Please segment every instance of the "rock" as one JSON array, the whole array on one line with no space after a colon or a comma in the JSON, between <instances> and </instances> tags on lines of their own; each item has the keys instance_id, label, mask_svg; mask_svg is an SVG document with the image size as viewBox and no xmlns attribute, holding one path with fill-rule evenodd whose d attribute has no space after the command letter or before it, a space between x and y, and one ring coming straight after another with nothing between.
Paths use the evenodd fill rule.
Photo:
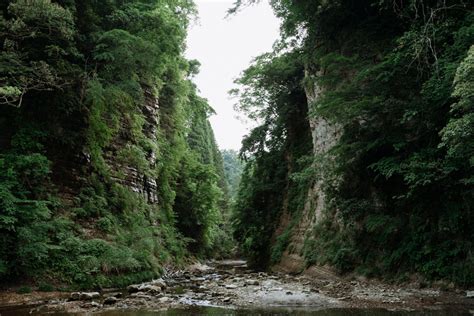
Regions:
<instances>
[{"instance_id":1,"label":"rock","mask_svg":"<svg viewBox=\"0 0 474 316\"><path fill-rule=\"evenodd\" d=\"M112 305L118 302L118 299L116 297L112 296L105 298L105 300L103 302L104 305Z\"/></svg>"},{"instance_id":2,"label":"rock","mask_svg":"<svg viewBox=\"0 0 474 316\"><path fill-rule=\"evenodd\" d=\"M221 300L225 303L232 301L231 300L231 298L229 297L225 297Z\"/></svg>"},{"instance_id":3,"label":"rock","mask_svg":"<svg viewBox=\"0 0 474 316\"><path fill-rule=\"evenodd\" d=\"M90 303L91 307L93 307L97 308L101 307L101 304L97 302L93 301Z\"/></svg>"},{"instance_id":4,"label":"rock","mask_svg":"<svg viewBox=\"0 0 474 316\"><path fill-rule=\"evenodd\" d=\"M469 298L474 298L474 291L466 291L466 297Z\"/></svg>"},{"instance_id":5,"label":"rock","mask_svg":"<svg viewBox=\"0 0 474 316\"><path fill-rule=\"evenodd\" d=\"M110 293L105 294L102 296L106 298L110 297L121 298L123 297L123 293L121 292L112 292Z\"/></svg>"},{"instance_id":6,"label":"rock","mask_svg":"<svg viewBox=\"0 0 474 316\"><path fill-rule=\"evenodd\" d=\"M150 283L151 285L158 286L162 289L165 289L167 286L166 282L164 280L160 278L161 279L154 280L151 282Z\"/></svg>"},{"instance_id":7,"label":"rock","mask_svg":"<svg viewBox=\"0 0 474 316\"><path fill-rule=\"evenodd\" d=\"M148 284L144 284L140 286L139 286L138 290L141 292L147 292L153 294L161 293L161 287L154 285Z\"/></svg>"},{"instance_id":8,"label":"rock","mask_svg":"<svg viewBox=\"0 0 474 316\"><path fill-rule=\"evenodd\" d=\"M290 291L288 291L287 290L286 295L292 295L294 294Z\"/></svg>"},{"instance_id":9,"label":"rock","mask_svg":"<svg viewBox=\"0 0 474 316\"><path fill-rule=\"evenodd\" d=\"M140 298L148 300L152 299L152 296L139 292L135 293L134 293L129 296L132 298Z\"/></svg>"},{"instance_id":10,"label":"rock","mask_svg":"<svg viewBox=\"0 0 474 316\"><path fill-rule=\"evenodd\" d=\"M165 297L167 296L159 298L159 302L162 303L167 303L171 301L172 299L169 297Z\"/></svg>"},{"instance_id":11,"label":"rock","mask_svg":"<svg viewBox=\"0 0 474 316\"><path fill-rule=\"evenodd\" d=\"M95 299L100 297L100 293L98 292L81 292L80 298L82 299L80 300L90 300Z\"/></svg>"},{"instance_id":12,"label":"rock","mask_svg":"<svg viewBox=\"0 0 474 316\"><path fill-rule=\"evenodd\" d=\"M139 292L140 286L142 285L138 285L137 284L133 285L129 285L127 288L127 291L130 293L134 293Z\"/></svg>"},{"instance_id":13,"label":"rock","mask_svg":"<svg viewBox=\"0 0 474 316\"><path fill-rule=\"evenodd\" d=\"M206 265L198 263L196 263L188 267L188 270L191 272L198 272L203 273L208 272L214 269Z\"/></svg>"},{"instance_id":14,"label":"rock","mask_svg":"<svg viewBox=\"0 0 474 316\"><path fill-rule=\"evenodd\" d=\"M72 294L71 292L69 299L74 301L79 300L80 300L81 293L79 292L73 292Z\"/></svg>"},{"instance_id":15,"label":"rock","mask_svg":"<svg viewBox=\"0 0 474 316\"><path fill-rule=\"evenodd\" d=\"M237 285L233 284L227 284L224 286L228 289L236 289L239 287Z\"/></svg>"},{"instance_id":16,"label":"rock","mask_svg":"<svg viewBox=\"0 0 474 316\"><path fill-rule=\"evenodd\" d=\"M260 284L258 280L250 279L249 279L245 281L245 284L248 285L258 285Z\"/></svg>"},{"instance_id":17,"label":"rock","mask_svg":"<svg viewBox=\"0 0 474 316\"><path fill-rule=\"evenodd\" d=\"M76 301L79 300L90 300L95 299L100 297L100 293L98 292L72 292L70 296L70 300Z\"/></svg>"}]
</instances>

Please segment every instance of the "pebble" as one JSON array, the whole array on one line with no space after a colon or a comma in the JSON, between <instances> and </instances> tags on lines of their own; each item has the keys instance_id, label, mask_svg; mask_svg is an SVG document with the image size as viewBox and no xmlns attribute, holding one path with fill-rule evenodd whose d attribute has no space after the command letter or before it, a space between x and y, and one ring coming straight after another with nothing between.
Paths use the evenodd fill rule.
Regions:
<instances>
[{"instance_id":1,"label":"pebble","mask_svg":"<svg viewBox=\"0 0 474 316\"><path fill-rule=\"evenodd\" d=\"M469 298L474 298L474 291L466 291L466 297Z\"/></svg>"},{"instance_id":2,"label":"pebble","mask_svg":"<svg viewBox=\"0 0 474 316\"><path fill-rule=\"evenodd\" d=\"M228 289L236 289L239 287L237 285L233 284L228 284L224 286Z\"/></svg>"}]
</instances>

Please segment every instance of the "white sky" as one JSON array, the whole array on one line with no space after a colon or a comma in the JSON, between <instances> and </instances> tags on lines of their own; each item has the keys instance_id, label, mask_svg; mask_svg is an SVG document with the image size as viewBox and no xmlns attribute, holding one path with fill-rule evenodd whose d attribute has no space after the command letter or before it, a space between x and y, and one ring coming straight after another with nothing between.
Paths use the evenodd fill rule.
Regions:
<instances>
[{"instance_id":1,"label":"white sky","mask_svg":"<svg viewBox=\"0 0 474 316\"><path fill-rule=\"evenodd\" d=\"M277 40L279 32L279 22L266 0L259 4L248 7L235 15L225 19L227 9L232 6L233 0L195 0L199 11L199 20L189 29L187 44L188 48L186 53L187 59L197 59L201 64L200 73L194 80L202 97L206 98L217 113L210 120L213 127L217 142L221 149L240 149L242 137L249 132L245 123L236 118L237 114L233 109L234 100L229 99L228 91L235 87L233 82L243 70L247 68L253 58L265 52L271 51L273 43Z\"/></svg>"}]
</instances>

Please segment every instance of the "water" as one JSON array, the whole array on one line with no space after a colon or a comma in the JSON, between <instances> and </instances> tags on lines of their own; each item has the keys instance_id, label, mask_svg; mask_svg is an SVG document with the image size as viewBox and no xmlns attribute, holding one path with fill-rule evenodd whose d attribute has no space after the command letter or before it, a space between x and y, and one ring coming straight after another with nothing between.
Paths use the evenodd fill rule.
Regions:
<instances>
[{"instance_id":1,"label":"water","mask_svg":"<svg viewBox=\"0 0 474 316\"><path fill-rule=\"evenodd\" d=\"M279 315L284 316L288 315L307 316L394 316L472 316L470 312L444 311L418 311L414 312L404 311L390 311L378 309L335 309L312 311L299 308L297 309L286 308L274 309L270 308L264 309L229 309L210 307L194 307L185 309L172 309L167 311L145 312L147 311L124 312L118 312L116 311L97 314L103 316L169 316L210 315L218 315L241 316L248 315L255 316L259 315L264 316L268 316Z\"/></svg>"},{"instance_id":2,"label":"water","mask_svg":"<svg viewBox=\"0 0 474 316\"><path fill-rule=\"evenodd\" d=\"M280 316L292 315L303 316L449 316L472 316L474 312L451 310L437 310L433 311L429 310L421 311L389 311L381 309L345 309L309 310L305 308L291 308L287 307L283 308L249 309L233 309L214 307L205 307L192 306L185 308L180 308L157 311L138 310L133 311L127 310L117 310L107 311L92 314L98 316L196 316L216 315L233 316L271 316L275 315ZM32 311L31 307L26 309L0 310L0 316L15 316L38 315L72 316L93 315L90 313L49 313L45 311Z\"/></svg>"}]
</instances>

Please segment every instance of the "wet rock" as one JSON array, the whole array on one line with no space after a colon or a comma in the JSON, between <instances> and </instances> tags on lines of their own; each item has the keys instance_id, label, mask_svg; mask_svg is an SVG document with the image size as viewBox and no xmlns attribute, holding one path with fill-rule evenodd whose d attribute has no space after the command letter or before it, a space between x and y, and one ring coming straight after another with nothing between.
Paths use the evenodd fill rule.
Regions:
<instances>
[{"instance_id":1,"label":"wet rock","mask_svg":"<svg viewBox=\"0 0 474 316\"><path fill-rule=\"evenodd\" d=\"M115 304L119 301L116 297L112 296L105 298L103 302L104 305L111 305Z\"/></svg>"}]
</instances>

